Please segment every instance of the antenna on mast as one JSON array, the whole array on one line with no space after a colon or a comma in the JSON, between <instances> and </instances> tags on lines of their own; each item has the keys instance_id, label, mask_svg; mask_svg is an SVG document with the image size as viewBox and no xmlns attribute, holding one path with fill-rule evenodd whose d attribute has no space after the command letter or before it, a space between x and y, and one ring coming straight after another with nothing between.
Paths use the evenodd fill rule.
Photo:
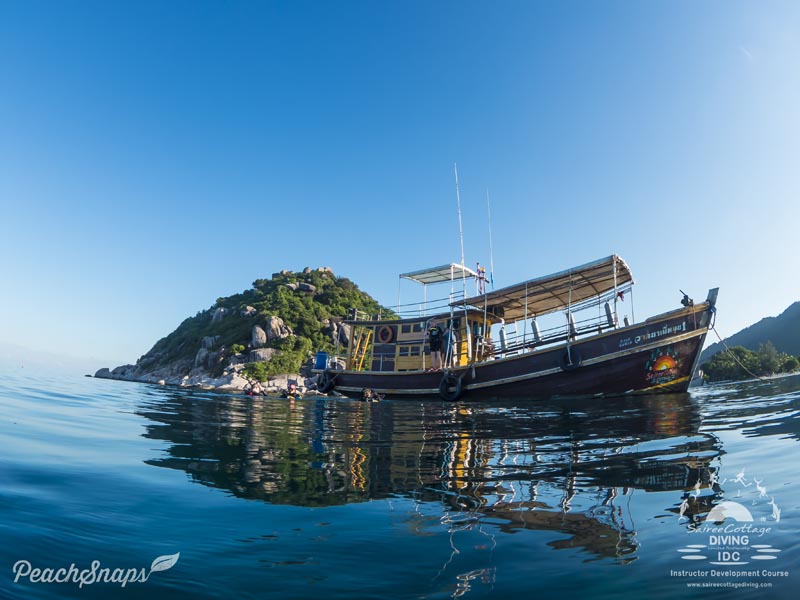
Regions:
<instances>
[{"instance_id":1,"label":"antenna on mast","mask_svg":"<svg viewBox=\"0 0 800 600\"><path fill-rule=\"evenodd\" d=\"M488 224L489 234L489 240L490 262L490 281L493 290L494 285L493 278L493 254L492 235L492 231L491 214L489 192L488 187L486 191L487 201Z\"/></svg>"},{"instance_id":2,"label":"antenna on mast","mask_svg":"<svg viewBox=\"0 0 800 600\"><path fill-rule=\"evenodd\" d=\"M464 297L466 297L466 274L464 270L465 264L465 258L463 236L462 216L461 207L460 195L458 181L457 163L454 163L454 167L456 191L458 208L459 234L460 241L462 276L462 281L464 289Z\"/></svg>"},{"instance_id":3,"label":"antenna on mast","mask_svg":"<svg viewBox=\"0 0 800 600\"><path fill-rule=\"evenodd\" d=\"M464 249L463 234L462 217L460 195L459 188L457 167L457 163L454 163L455 182L456 190L458 211L459 231L460 244L461 254L461 267L465 266L465 258Z\"/></svg>"}]
</instances>

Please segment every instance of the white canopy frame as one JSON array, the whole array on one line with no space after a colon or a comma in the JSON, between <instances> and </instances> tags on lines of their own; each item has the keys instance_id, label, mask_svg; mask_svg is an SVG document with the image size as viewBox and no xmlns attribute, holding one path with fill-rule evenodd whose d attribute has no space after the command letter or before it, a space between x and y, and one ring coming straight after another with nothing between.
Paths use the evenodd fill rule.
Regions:
<instances>
[{"instance_id":1,"label":"white canopy frame","mask_svg":"<svg viewBox=\"0 0 800 600\"><path fill-rule=\"evenodd\" d=\"M399 275L400 280L405 279L421 284L423 287L423 301L419 310L420 314L427 314L427 288L429 285L440 284L449 282L451 286L449 303L454 302L454 285L456 281L460 280L464 281L468 278L477 279L478 273L462 264L454 263L450 263L438 266L401 274ZM397 310L398 314L402 314L400 299L400 286L398 283L398 295ZM419 306L418 302L412 306Z\"/></svg>"},{"instance_id":2,"label":"white canopy frame","mask_svg":"<svg viewBox=\"0 0 800 600\"><path fill-rule=\"evenodd\" d=\"M633 276L626 262L619 256L613 255L605 258L547 276L533 279L487 293L483 295L465 299L464 303L475 308L500 316L508 322L525 319L530 315L539 316L560 310L572 311L578 304L611 291L615 292L623 286L628 287L634 283Z\"/></svg>"}]
</instances>

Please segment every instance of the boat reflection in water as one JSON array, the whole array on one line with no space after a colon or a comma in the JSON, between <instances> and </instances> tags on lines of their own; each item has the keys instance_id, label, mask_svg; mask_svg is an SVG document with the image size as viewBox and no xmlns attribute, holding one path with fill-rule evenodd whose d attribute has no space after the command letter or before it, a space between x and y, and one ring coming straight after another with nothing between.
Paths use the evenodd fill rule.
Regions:
<instances>
[{"instance_id":1,"label":"boat reflection in water","mask_svg":"<svg viewBox=\"0 0 800 600\"><path fill-rule=\"evenodd\" d=\"M638 546L629 500L634 491L675 491L674 505L661 510L680 511L690 523L709 511L719 491L711 462L723 452L717 438L699 432L700 418L696 405L687 394L601 400L501 401L491 404L402 401L371 404L339 399L310 399L294 403L278 400L177 392L142 405L139 413L148 419L146 437L167 441L166 456L150 460L149 464L186 471L194 481L228 491L238 497L302 506L328 506L388 498L408 498L439 513L439 523L453 531L474 526L509 534L523 529L558 532L549 546L585 550L588 560L610 558L624 562L635 559ZM695 493L702 485L705 495Z\"/></svg>"}]
</instances>

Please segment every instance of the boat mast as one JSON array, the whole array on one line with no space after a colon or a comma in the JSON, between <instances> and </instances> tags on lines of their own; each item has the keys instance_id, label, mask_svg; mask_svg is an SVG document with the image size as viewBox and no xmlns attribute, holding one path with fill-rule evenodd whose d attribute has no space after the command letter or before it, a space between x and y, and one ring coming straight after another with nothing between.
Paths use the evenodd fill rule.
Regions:
<instances>
[{"instance_id":1,"label":"boat mast","mask_svg":"<svg viewBox=\"0 0 800 600\"><path fill-rule=\"evenodd\" d=\"M464 293L466 298L466 275L464 270L465 264L465 257L463 235L462 215L461 206L459 186L458 180L457 163L454 163L455 185L456 189L458 213L459 233L461 256L462 278L464 285Z\"/></svg>"},{"instance_id":2,"label":"boat mast","mask_svg":"<svg viewBox=\"0 0 800 600\"><path fill-rule=\"evenodd\" d=\"M456 190L458 210L459 230L461 257L462 287L462 301L466 299L466 283L465 260L463 233L462 217L460 195L458 180L457 163L454 163L454 169ZM467 348L466 346L468 362L472 357L471 346L470 329L467 317L467 308L465 303L464 305L465 321ZM451 303L451 323L452 325L453 311Z\"/></svg>"},{"instance_id":3,"label":"boat mast","mask_svg":"<svg viewBox=\"0 0 800 600\"><path fill-rule=\"evenodd\" d=\"M490 262L490 281L493 290L493 254L492 233L492 229L491 214L489 192L488 187L486 191L487 199L488 227L489 229L489 240Z\"/></svg>"}]
</instances>

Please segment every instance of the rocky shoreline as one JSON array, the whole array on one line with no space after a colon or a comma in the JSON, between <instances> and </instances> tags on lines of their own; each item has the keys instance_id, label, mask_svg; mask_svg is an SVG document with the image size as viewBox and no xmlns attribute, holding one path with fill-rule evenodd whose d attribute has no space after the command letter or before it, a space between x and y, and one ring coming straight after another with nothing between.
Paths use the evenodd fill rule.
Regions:
<instances>
[{"instance_id":1,"label":"rocky shoreline","mask_svg":"<svg viewBox=\"0 0 800 600\"><path fill-rule=\"evenodd\" d=\"M262 393L268 395L278 395L287 389L290 382L295 383L302 394L316 391L317 376L306 377L301 374L283 374L268 378L266 382L256 382L241 375L243 364L231 365L230 371L226 370L221 377L214 377L203 369L193 369L187 374L181 375L176 373L175 367L167 367L148 372L140 369L135 365L128 364L111 369L101 368L94 374L95 378L173 386L197 389L237 393L245 393L254 386L260 386Z\"/></svg>"},{"instance_id":2,"label":"rocky shoreline","mask_svg":"<svg viewBox=\"0 0 800 600\"><path fill-rule=\"evenodd\" d=\"M292 373L275 375L262 382L247 378L243 373L246 364L268 361L280 351L273 348L264 347L269 341L290 337L294 334L279 317L271 316L264 328L255 324L252 329L252 340L244 352L235 354L226 358L225 347L214 350L219 340L213 336L203 337L194 359L179 360L164 366L151 367L158 357L149 353L135 364L122 365L113 369L101 368L93 376L98 378L230 392L246 392L252 389L267 395L279 394L288 387L289 381L296 384L301 394L316 390L317 376L307 377L299 373ZM213 375L210 370L221 365L227 363L219 376ZM225 318L219 308L211 320Z\"/></svg>"},{"instance_id":3,"label":"rocky shoreline","mask_svg":"<svg viewBox=\"0 0 800 600\"><path fill-rule=\"evenodd\" d=\"M134 365L122 365L112 370L107 368L99 369L93 376L99 379L113 379L119 381L130 381L140 383L150 383L158 385L167 385L204 390L213 390L222 392L243 393L247 392L254 382L244 377L238 372L225 373L220 377L214 377L206 372L193 372L188 375L176 375L169 369L161 369L146 373L141 371ZM314 393L321 395L317 391L317 376L305 377L298 373L288 373L281 375L277 375L260 384L264 394L278 396L288 387L290 382L295 383L301 394Z\"/></svg>"}]
</instances>

